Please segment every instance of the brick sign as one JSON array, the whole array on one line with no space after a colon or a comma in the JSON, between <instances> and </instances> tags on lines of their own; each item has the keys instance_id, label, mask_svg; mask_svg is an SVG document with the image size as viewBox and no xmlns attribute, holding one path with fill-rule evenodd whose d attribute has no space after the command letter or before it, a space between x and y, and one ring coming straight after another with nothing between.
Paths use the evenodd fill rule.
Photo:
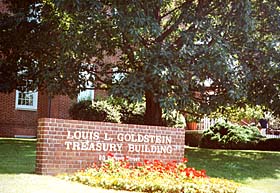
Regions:
<instances>
[{"instance_id":1,"label":"brick sign","mask_svg":"<svg viewBox=\"0 0 280 193\"><path fill-rule=\"evenodd\" d=\"M164 162L174 160L179 161L184 155L184 144L185 134L184 129L178 128L122 124L69 120L44 118L39 120L37 135L37 146L36 169L36 174L53 175L61 173L71 173L95 163L99 163L107 159L108 153L113 154L115 159L120 160L127 158L132 164L141 161L148 160L152 161L156 159L160 160Z\"/></svg>"}]
</instances>

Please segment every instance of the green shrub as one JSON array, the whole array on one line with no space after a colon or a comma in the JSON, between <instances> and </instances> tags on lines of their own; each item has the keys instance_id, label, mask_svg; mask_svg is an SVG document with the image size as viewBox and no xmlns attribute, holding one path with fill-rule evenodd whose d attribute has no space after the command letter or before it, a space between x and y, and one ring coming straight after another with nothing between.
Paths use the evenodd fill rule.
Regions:
<instances>
[{"instance_id":1,"label":"green shrub","mask_svg":"<svg viewBox=\"0 0 280 193\"><path fill-rule=\"evenodd\" d=\"M201 142L200 147L213 148L234 149L255 149L256 146L260 139L264 138L260 133L257 127L253 126L242 126L228 123L224 122L221 122L217 123L209 129L205 131L204 131Z\"/></svg>"},{"instance_id":2,"label":"green shrub","mask_svg":"<svg viewBox=\"0 0 280 193\"><path fill-rule=\"evenodd\" d=\"M97 119L97 121L102 121L111 122L120 123L121 115L117 107L114 106L109 103L105 100L100 100L102 101L97 101L93 102L92 107L94 110L94 114Z\"/></svg>"},{"instance_id":3,"label":"green shrub","mask_svg":"<svg viewBox=\"0 0 280 193\"><path fill-rule=\"evenodd\" d=\"M111 158L106 161L100 166L93 165L93 166L84 170L77 172L73 175L65 176L62 178L96 187L101 187L107 189L111 189L133 191L153 193L155 192L176 193L186 192L191 193L200 193L217 192L232 193L237 191L238 186L239 185L231 181L207 177L205 171L201 170L201 171L186 166L187 159L183 159L181 163L172 162L166 163L156 160L154 162L144 161L144 163L137 163L136 167L131 166L128 161L116 161Z\"/></svg>"},{"instance_id":4,"label":"green shrub","mask_svg":"<svg viewBox=\"0 0 280 193\"><path fill-rule=\"evenodd\" d=\"M218 118L222 117L227 120L233 122L239 122L242 120L246 119L249 121L253 121L253 122L260 119L261 118L263 118L264 108L264 107L258 105L256 106L247 105L247 104L242 107L236 105L228 106L223 106L219 108L214 112L213 111L210 115L210 117Z\"/></svg>"},{"instance_id":5,"label":"green shrub","mask_svg":"<svg viewBox=\"0 0 280 193\"><path fill-rule=\"evenodd\" d=\"M91 121L103 121L119 123L121 117L119 112L115 107L111 105L106 101L95 101L93 102L89 100L84 100L86 101L81 101L72 105L69 110L70 115L73 119Z\"/></svg>"},{"instance_id":6,"label":"green shrub","mask_svg":"<svg viewBox=\"0 0 280 193\"><path fill-rule=\"evenodd\" d=\"M163 118L164 126L171 127L180 128L184 128L186 125L184 116L177 111L175 109L174 111L170 111L166 112L163 113Z\"/></svg>"},{"instance_id":7,"label":"green shrub","mask_svg":"<svg viewBox=\"0 0 280 193\"><path fill-rule=\"evenodd\" d=\"M108 99L109 103L118 108L121 115L121 121L122 123L131 124L136 124L143 125L144 123L145 104L146 103L142 102L132 103L124 99L120 98L115 98L111 97Z\"/></svg>"},{"instance_id":8,"label":"green shrub","mask_svg":"<svg viewBox=\"0 0 280 193\"><path fill-rule=\"evenodd\" d=\"M72 119L79 120L85 120L90 121L94 120L92 114L92 101L88 100L84 100L77 103L72 104L72 105L69 110L69 114Z\"/></svg>"},{"instance_id":9,"label":"green shrub","mask_svg":"<svg viewBox=\"0 0 280 193\"><path fill-rule=\"evenodd\" d=\"M96 121L104 121L120 123L131 124L137 124L142 125L144 124L145 104L144 102L140 103L131 103L125 99L109 97L105 100L94 101L86 100L75 103L71 106L69 111L70 117L77 120ZM184 117L176 111L172 112L166 113L163 114L164 125L171 127L185 127Z\"/></svg>"}]
</instances>

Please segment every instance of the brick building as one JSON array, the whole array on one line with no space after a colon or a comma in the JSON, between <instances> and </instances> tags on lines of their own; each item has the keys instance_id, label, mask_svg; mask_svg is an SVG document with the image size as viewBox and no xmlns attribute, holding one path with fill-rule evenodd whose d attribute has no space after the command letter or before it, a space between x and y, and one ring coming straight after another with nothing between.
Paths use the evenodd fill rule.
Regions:
<instances>
[{"instance_id":1,"label":"brick building","mask_svg":"<svg viewBox=\"0 0 280 193\"><path fill-rule=\"evenodd\" d=\"M32 92L26 93L18 91L15 91L11 93L0 93L0 137L13 137L22 135L27 136L36 136L37 130L37 122L38 118L44 117L57 118L69 118L68 110L71 104L70 98L66 96L57 96L51 99L45 94L41 92ZM1 0L0 1L0 12L8 12L7 5Z\"/></svg>"},{"instance_id":2,"label":"brick building","mask_svg":"<svg viewBox=\"0 0 280 193\"><path fill-rule=\"evenodd\" d=\"M87 99L102 98L106 96L106 92L102 90L88 90L81 92L77 99L72 100L67 96L56 96L51 98L45 93L40 91L38 92L21 92L16 90L10 93L0 93L0 137L30 136L36 136L37 130L37 122L39 118L50 118L69 119L69 109L72 103L83 99ZM0 12L4 13L8 11L7 5L0 0ZM117 56L104 58L104 63L108 62L117 61Z\"/></svg>"},{"instance_id":3,"label":"brick building","mask_svg":"<svg viewBox=\"0 0 280 193\"><path fill-rule=\"evenodd\" d=\"M57 96L50 98L45 94L41 92L30 93L26 93L16 91L7 94L5 93L0 93L0 108L1 106L0 115L0 137L5 137L28 136L36 136L37 128L37 122L38 118L46 117L55 118L61 118L66 119L70 117L68 111L72 102L70 98L66 96Z\"/></svg>"},{"instance_id":4,"label":"brick building","mask_svg":"<svg viewBox=\"0 0 280 193\"><path fill-rule=\"evenodd\" d=\"M38 118L49 118L70 119L69 113L69 109L72 104L80 100L87 99L102 98L106 96L106 92L99 90L87 90L80 93L77 99L71 99L67 96L60 95L50 98L46 93L42 92L25 92L15 91L11 93L0 93L0 137L13 137L22 136L35 137L37 133Z\"/></svg>"}]
</instances>

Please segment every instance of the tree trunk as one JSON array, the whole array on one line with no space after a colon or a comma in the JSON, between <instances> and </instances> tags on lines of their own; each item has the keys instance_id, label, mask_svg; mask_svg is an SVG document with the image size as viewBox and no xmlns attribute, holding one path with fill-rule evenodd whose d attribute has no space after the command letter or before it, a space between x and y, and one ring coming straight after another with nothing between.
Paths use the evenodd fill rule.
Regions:
<instances>
[{"instance_id":1,"label":"tree trunk","mask_svg":"<svg viewBox=\"0 0 280 193\"><path fill-rule=\"evenodd\" d=\"M163 125L162 116L162 110L159 102L155 102L154 100L154 96L152 92L148 91L145 92L146 104L146 109L145 113L144 122L146 125L154 125L161 126Z\"/></svg>"}]
</instances>

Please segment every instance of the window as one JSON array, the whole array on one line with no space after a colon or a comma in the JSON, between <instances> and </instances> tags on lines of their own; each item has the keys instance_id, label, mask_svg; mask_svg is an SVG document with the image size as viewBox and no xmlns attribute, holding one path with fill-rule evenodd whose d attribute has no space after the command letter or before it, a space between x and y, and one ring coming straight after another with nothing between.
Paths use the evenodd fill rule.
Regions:
<instances>
[{"instance_id":1,"label":"window","mask_svg":"<svg viewBox=\"0 0 280 193\"><path fill-rule=\"evenodd\" d=\"M118 67L116 67L114 68L113 69L112 82L115 83L119 82L125 78L125 74L124 73L116 72L118 71Z\"/></svg>"},{"instance_id":2,"label":"window","mask_svg":"<svg viewBox=\"0 0 280 193\"><path fill-rule=\"evenodd\" d=\"M38 92L29 91L25 92L23 92L16 90L16 103L15 105L16 109L21 110L26 110L35 111L37 110Z\"/></svg>"},{"instance_id":3,"label":"window","mask_svg":"<svg viewBox=\"0 0 280 193\"><path fill-rule=\"evenodd\" d=\"M92 89L86 89L88 90L81 91L78 96L77 99L78 103L79 101L88 100L94 100L94 90Z\"/></svg>"},{"instance_id":4,"label":"window","mask_svg":"<svg viewBox=\"0 0 280 193\"><path fill-rule=\"evenodd\" d=\"M86 80L84 82L86 89L82 91L82 89L78 95L77 100L78 102L86 100L90 100L93 101L94 99L94 86L92 78L91 77L91 81L90 78L92 75L87 71L83 71L82 73L81 71L79 75L82 80ZM90 64L83 63L82 66L86 67L86 66ZM94 80L94 75L93 78Z\"/></svg>"}]
</instances>

